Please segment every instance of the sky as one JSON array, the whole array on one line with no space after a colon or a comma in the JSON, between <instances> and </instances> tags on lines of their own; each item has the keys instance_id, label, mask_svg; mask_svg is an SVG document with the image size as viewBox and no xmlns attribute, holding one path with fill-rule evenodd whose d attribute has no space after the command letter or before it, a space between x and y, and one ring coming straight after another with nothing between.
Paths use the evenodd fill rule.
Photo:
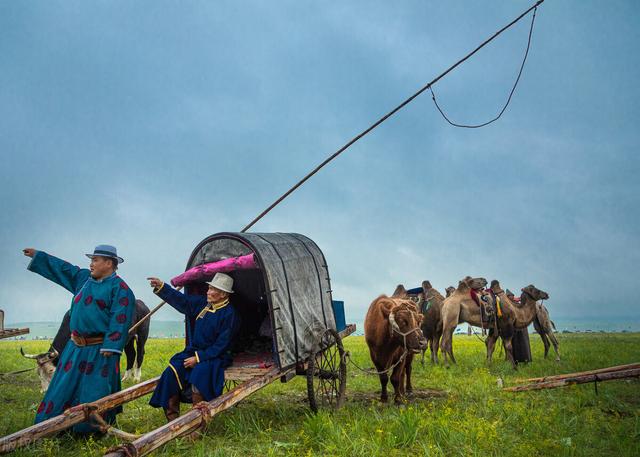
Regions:
<instances>
[{"instance_id":1,"label":"sky","mask_svg":"<svg viewBox=\"0 0 640 457\"><path fill-rule=\"evenodd\" d=\"M307 172L530 6L533 1L365 1L338 2L72 1L0 2L0 307L6 311L6 322L58 321L71 302L68 291L28 271L22 248L35 247L83 267L96 244L114 244L125 261L118 272L150 307L158 303L145 278L153 275L167 280L183 272L193 248L210 233L240 230ZM321 247L329 264L334 299L344 299L348 321L361 321L371 301L381 293L391 294L398 283L413 288L426 278L441 291L468 275L496 279L514 292L531 283L551 295L546 304L553 318L611 317L639 322L637 266L640 262L639 62L639 5L633 1L588 2L547 0L538 9L528 61L510 105L500 120L480 130L458 129L445 123L426 92L341 155L253 227L255 232L295 232L307 235ZM504 104L522 62L531 16L527 17L434 86L441 107L458 123L478 123L494 117ZM180 320L180 314L166 306L153 319Z\"/></svg>"}]
</instances>

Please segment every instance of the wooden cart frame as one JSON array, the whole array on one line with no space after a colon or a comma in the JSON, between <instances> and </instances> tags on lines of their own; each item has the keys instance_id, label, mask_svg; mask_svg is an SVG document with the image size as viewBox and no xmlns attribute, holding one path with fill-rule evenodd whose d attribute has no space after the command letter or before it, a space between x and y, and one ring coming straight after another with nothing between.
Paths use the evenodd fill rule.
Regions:
<instances>
[{"instance_id":1,"label":"wooden cart frame","mask_svg":"<svg viewBox=\"0 0 640 457\"><path fill-rule=\"evenodd\" d=\"M355 324L349 324L341 333L329 329L318 335L318 351L304 363L281 371L277 366L263 369L232 366L225 371L225 379L240 383L217 398L207 402L202 402L178 418L119 447L106 454L111 457L136 455L141 456L149 453L171 440L197 430L212 419L215 415L229 408L258 390L279 379L285 383L297 375L306 376L309 405L314 412L323 407L338 408L343 404L346 385L346 363L342 339L357 330ZM158 382L158 376L91 403L80 404L69 409L64 413L0 439L0 454L7 453L86 421L93 421L100 425L100 414L114 408L153 392Z\"/></svg>"},{"instance_id":2,"label":"wooden cart frame","mask_svg":"<svg viewBox=\"0 0 640 457\"><path fill-rule=\"evenodd\" d=\"M82 422L89 421L102 431L118 436L128 442L108 452L109 457L145 455L173 439L198 430L215 416L275 380L286 382L297 375L305 375L307 382L307 395L312 411L322 408L338 408L343 404L346 386L346 359L342 339L355 331L355 325L351 324L338 331L333 307L328 269L324 255L313 241L303 235L278 233L270 234L220 233L208 237L196 246L187 265L187 269L231 256L254 254L258 269L249 273L247 284L255 284L260 277L264 283L263 297L268 305L269 318L272 325L273 365L263 368L235 364L225 370L226 392L209 402L200 402L189 411L167 424L140 436L132 435L114 428L103 421L100 414L113 408L153 392L160 378L154 378L93 402L74 406L62 414L0 439L0 453L10 452L44 437L52 435ZM188 322L185 336L191 335Z\"/></svg>"}]
</instances>

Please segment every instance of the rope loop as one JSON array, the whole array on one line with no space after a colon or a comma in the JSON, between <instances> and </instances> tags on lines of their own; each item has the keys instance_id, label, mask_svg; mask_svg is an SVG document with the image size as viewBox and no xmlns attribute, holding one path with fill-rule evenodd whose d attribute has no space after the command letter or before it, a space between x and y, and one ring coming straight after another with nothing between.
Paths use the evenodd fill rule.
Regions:
<instances>
[{"instance_id":1,"label":"rope loop","mask_svg":"<svg viewBox=\"0 0 640 457\"><path fill-rule=\"evenodd\" d=\"M437 101L431 84L427 86L431 93L433 101L437 109L444 119L451 125L455 127L473 129L484 127L498 120L506 110L510 102L518 84L523 71L530 47L532 34L533 31L538 3L533 7L533 11L526 49L524 55L517 77L505 104L496 117L490 120L480 124L472 125L461 124L451 121L440 107Z\"/></svg>"},{"instance_id":2,"label":"rope loop","mask_svg":"<svg viewBox=\"0 0 640 457\"><path fill-rule=\"evenodd\" d=\"M199 428L204 426L210 421L212 417L210 409L208 407L206 402L201 402L197 404L192 406L192 409L196 409L200 412L201 416L201 424L197 427Z\"/></svg>"},{"instance_id":3,"label":"rope loop","mask_svg":"<svg viewBox=\"0 0 640 457\"><path fill-rule=\"evenodd\" d=\"M119 453L123 454L127 457L138 457L138 451L136 447L131 443L125 443L125 444L107 449L106 454L113 453Z\"/></svg>"},{"instance_id":4,"label":"rope loop","mask_svg":"<svg viewBox=\"0 0 640 457\"><path fill-rule=\"evenodd\" d=\"M391 371L405 359L408 352L405 348L405 350L401 356L398 361L388 368L382 371L377 371L372 368L368 369L365 369L357 365L351 358L350 353L346 352L345 355L345 359L348 359L351 364L357 369L366 374L376 375L387 374Z\"/></svg>"}]
</instances>

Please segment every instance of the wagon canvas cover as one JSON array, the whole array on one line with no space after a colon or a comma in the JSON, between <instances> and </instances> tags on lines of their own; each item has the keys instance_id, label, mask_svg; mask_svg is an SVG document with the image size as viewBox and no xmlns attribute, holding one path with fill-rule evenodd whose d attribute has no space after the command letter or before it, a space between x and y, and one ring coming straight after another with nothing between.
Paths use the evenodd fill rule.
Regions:
<instances>
[{"instance_id":1,"label":"wagon canvas cover","mask_svg":"<svg viewBox=\"0 0 640 457\"><path fill-rule=\"evenodd\" d=\"M329 272L323 253L311 239L302 235L293 233L218 233L205 239L195 248L187 265L187 270L199 265L254 253L256 262L262 274L275 340L276 361L282 369L304 360L314 351L314 342L320 331L327 328L336 330L336 323L332 306L332 302Z\"/></svg>"}]
</instances>

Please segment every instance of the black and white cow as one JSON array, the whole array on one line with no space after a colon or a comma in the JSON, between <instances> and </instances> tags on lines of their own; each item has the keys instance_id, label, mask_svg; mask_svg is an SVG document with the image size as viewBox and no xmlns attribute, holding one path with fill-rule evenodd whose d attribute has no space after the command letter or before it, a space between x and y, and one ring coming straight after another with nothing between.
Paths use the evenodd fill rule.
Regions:
<instances>
[{"instance_id":1,"label":"black and white cow","mask_svg":"<svg viewBox=\"0 0 640 457\"><path fill-rule=\"evenodd\" d=\"M59 359L59 355L62 351L70 338L70 312L67 311L48 351L44 353L35 355L29 354L25 354L21 348L20 350L23 356L28 358L35 359L38 365L37 369L41 382L41 390L46 391L50 382ZM127 367L122 379L123 381L132 376L135 382L139 381L141 377L141 367L143 362L145 351L145 345L149 332L149 318L136 328L134 333L130 334L124 349L127 359ZM133 325L149 313L149 309L142 300L136 300L136 307Z\"/></svg>"}]
</instances>

